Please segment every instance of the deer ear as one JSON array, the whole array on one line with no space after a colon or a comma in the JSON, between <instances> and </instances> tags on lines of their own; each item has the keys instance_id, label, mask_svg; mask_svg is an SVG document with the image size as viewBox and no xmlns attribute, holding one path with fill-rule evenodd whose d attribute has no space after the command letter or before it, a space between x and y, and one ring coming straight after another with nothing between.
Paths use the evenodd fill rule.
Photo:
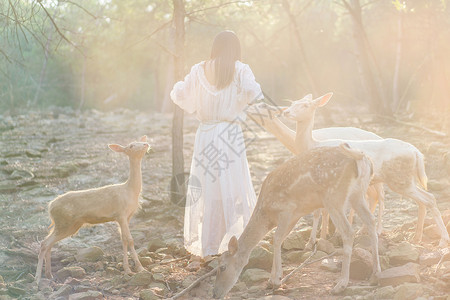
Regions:
<instances>
[{"instance_id":1,"label":"deer ear","mask_svg":"<svg viewBox=\"0 0 450 300\"><path fill-rule=\"evenodd\" d=\"M109 144L108 147L115 152L124 152L124 149L126 149L122 146L118 144Z\"/></svg>"},{"instance_id":2,"label":"deer ear","mask_svg":"<svg viewBox=\"0 0 450 300\"><path fill-rule=\"evenodd\" d=\"M315 100L314 101L318 103L318 107L321 107L326 105L333 95L333 93L331 92L328 93L322 96Z\"/></svg>"},{"instance_id":3,"label":"deer ear","mask_svg":"<svg viewBox=\"0 0 450 300\"><path fill-rule=\"evenodd\" d=\"M139 141L142 142L147 142L148 140L147 141L147 136L146 135L142 135L144 136L140 137Z\"/></svg>"},{"instance_id":4,"label":"deer ear","mask_svg":"<svg viewBox=\"0 0 450 300\"><path fill-rule=\"evenodd\" d=\"M236 237L234 235L230 240L228 244L228 250L230 254L231 255L235 255L237 253L238 247L238 242Z\"/></svg>"}]
</instances>

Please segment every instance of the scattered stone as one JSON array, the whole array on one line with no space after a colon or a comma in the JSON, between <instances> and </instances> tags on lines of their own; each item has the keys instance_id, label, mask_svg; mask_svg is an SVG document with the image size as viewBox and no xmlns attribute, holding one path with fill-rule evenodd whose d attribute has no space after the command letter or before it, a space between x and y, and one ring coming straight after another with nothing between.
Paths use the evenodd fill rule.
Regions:
<instances>
[{"instance_id":1,"label":"scattered stone","mask_svg":"<svg viewBox=\"0 0 450 300\"><path fill-rule=\"evenodd\" d=\"M38 158L42 157L41 153L38 151L31 149L29 149L25 151L26 156L32 158Z\"/></svg>"},{"instance_id":2,"label":"scattered stone","mask_svg":"<svg viewBox=\"0 0 450 300\"><path fill-rule=\"evenodd\" d=\"M317 250L317 251L311 258L311 260L314 260L319 259L323 257L327 256L327 253L323 252L324 251ZM308 252L304 252L301 258L301 262L303 262L307 259L308 259L311 254L311 251L306 251Z\"/></svg>"},{"instance_id":3,"label":"scattered stone","mask_svg":"<svg viewBox=\"0 0 450 300\"><path fill-rule=\"evenodd\" d=\"M429 144L427 151L430 154L440 154L445 150L448 148L444 143L435 141Z\"/></svg>"},{"instance_id":4,"label":"scattered stone","mask_svg":"<svg viewBox=\"0 0 450 300\"><path fill-rule=\"evenodd\" d=\"M344 290L343 295L346 296L353 296L365 294L369 292L371 292L376 289L376 286L349 286Z\"/></svg>"},{"instance_id":5,"label":"scattered stone","mask_svg":"<svg viewBox=\"0 0 450 300\"><path fill-rule=\"evenodd\" d=\"M50 295L50 298L56 298L60 297L67 296L72 292L72 287L70 285L66 284L64 284L55 292Z\"/></svg>"},{"instance_id":6,"label":"scattered stone","mask_svg":"<svg viewBox=\"0 0 450 300\"><path fill-rule=\"evenodd\" d=\"M392 249L387 254L389 258L390 264L396 266L405 264L409 262L417 262L419 258L419 252L413 245L408 242L404 241Z\"/></svg>"},{"instance_id":7,"label":"scattered stone","mask_svg":"<svg viewBox=\"0 0 450 300\"><path fill-rule=\"evenodd\" d=\"M379 257L380 261L381 270L385 270L389 268L390 268L389 259L389 257L384 255L380 255Z\"/></svg>"},{"instance_id":8,"label":"scattered stone","mask_svg":"<svg viewBox=\"0 0 450 300\"><path fill-rule=\"evenodd\" d=\"M322 269L332 272L339 272L341 268L341 262L334 258L328 258L323 260L322 261L320 267Z\"/></svg>"},{"instance_id":9,"label":"scattered stone","mask_svg":"<svg viewBox=\"0 0 450 300\"><path fill-rule=\"evenodd\" d=\"M40 291L41 290L42 290L48 287L51 287L52 281L46 278L41 278L41 279L38 286ZM56 277L56 274L55 275ZM53 290L52 291L53 293Z\"/></svg>"},{"instance_id":10,"label":"scattered stone","mask_svg":"<svg viewBox=\"0 0 450 300\"><path fill-rule=\"evenodd\" d=\"M328 254L329 254L335 251L335 249L334 244L329 241L321 238L317 240L317 250L323 251L324 252Z\"/></svg>"},{"instance_id":11,"label":"scattered stone","mask_svg":"<svg viewBox=\"0 0 450 300\"><path fill-rule=\"evenodd\" d=\"M293 230L286 238L283 242L282 247L284 250L303 249L305 248L306 242L303 237L303 236L302 232L294 231Z\"/></svg>"},{"instance_id":12,"label":"scattered stone","mask_svg":"<svg viewBox=\"0 0 450 300\"><path fill-rule=\"evenodd\" d=\"M194 272L200 269L201 267L201 262L199 261L194 261L190 262L186 267L186 270L190 272Z\"/></svg>"},{"instance_id":13,"label":"scattered stone","mask_svg":"<svg viewBox=\"0 0 450 300\"><path fill-rule=\"evenodd\" d=\"M357 235L354 240L354 248L362 248L369 251L371 250L371 244L370 237L366 234L360 234L362 235Z\"/></svg>"},{"instance_id":14,"label":"scattered stone","mask_svg":"<svg viewBox=\"0 0 450 300\"><path fill-rule=\"evenodd\" d=\"M439 180L435 180L429 179L427 185L429 190L434 191L441 191L445 189L449 186L448 180L445 178L443 178Z\"/></svg>"},{"instance_id":15,"label":"scattered stone","mask_svg":"<svg viewBox=\"0 0 450 300\"><path fill-rule=\"evenodd\" d=\"M122 273L117 269L112 267L108 267L105 269L106 273L106 274L111 275L119 275Z\"/></svg>"},{"instance_id":16,"label":"scattered stone","mask_svg":"<svg viewBox=\"0 0 450 300\"><path fill-rule=\"evenodd\" d=\"M151 272L154 273L167 273L171 272L171 266L167 265L158 265L156 266L152 268L151 267Z\"/></svg>"},{"instance_id":17,"label":"scattered stone","mask_svg":"<svg viewBox=\"0 0 450 300\"><path fill-rule=\"evenodd\" d=\"M419 269L419 265L414 263L408 263L404 265L387 269L378 274L378 284L381 286L395 285L393 286L399 285L403 283L410 282L416 283L420 281Z\"/></svg>"},{"instance_id":18,"label":"scattered stone","mask_svg":"<svg viewBox=\"0 0 450 300\"><path fill-rule=\"evenodd\" d=\"M372 254L368 251L362 248L354 248L352 254L350 266L350 278L360 280L364 280L368 278L372 273L373 266L372 259Z\"/></svg>"},{"instance_id":19,"label":"scattered stone","mask_svg":"<svg viewBox=\"0 0 450 300\"><path fill-rule=\"evenodd\" d=\"M394 300L417 299L416 298L421 296L425 293L424 292L422 285L417 283L404 283L398 287L396 294L395 292Z\"/></svg>"},{"instance_id":20,"label":"scattered stone","mask_svg":"<svg viewBox=\"0 0 450 300\"><path fill-rule=\"evenodd\" d=\"M440 233L438 228L436 224L432 224L424 228L423 235L428 238L432 240L439 240L440 238Z\"/></svg>"},{"instance_id":21,"label":"scattered stone","mask_svg":"<svg viewBox=\"0 0 450 300\"><path fill-rule=\"evenodd\" d=\"M160 273L156 273L152 274L153 276L153 280L156 281L161 282L165 282L165 279L164 275L163 275Z\"/></svg>"},{"instance_id":22,"label":"scattered stone","mask_svg":"<svg viewBox=\"0 0 450 300\"><path fill-rule=\"evenodd\" d=\"M166 243L160 238L151 238L147 245L147 250L151 252L153 252L160 248L162 248L166 247Z\"/></svg>"},{"instance_id":23,"label":"scattered stone","mask_svg":"<svg viewBox=\"0 0 450 300\"><path fill-rule=\"evenodd\" d=\"M143 257L139 256L139 260L143 266L144 267L146 267L152 264L153 263L153 259L151 257L145 256Z\"/></svg>"},{"instance_id":24,"label":"scattered stone","mask_svg":"<svg viewBox=\"0 0 450 300\"><path fill-rule=\"evenodd\" d=\"M65 178L76 172L78 169L77 165L73 163L69 162L70 163L65 163L53 168L53 170L56 174L55 175L60 178Z\"/></svg>"},{"instance_id":25,"label":"scattered stone","mask_svg":"<svg viewBox=\"0 0 450 300\"><path fill-rule=\"evenodd\" d=\"M263 297L257 299L259 300L290 300L292 299L281 295L268 295L270 296L267 296Z\"/></svg>"},{"instance_id":26,"label":"scattered stone","mask_svg":"<svg viewBox=\"0 0 450 300\"><path fill-rule=\"evenodd\" d=\"M342 247L342 239L340 235L334 234L336 235L331 236L328 240L336 247Z\"/></svg>"},{"instance_id":27,"label":"scattered stone","mask_svg":"<svg viewBox=\"0 0 450 300\"><path fill-rule=\"evenodd\" d=\"M146 290L141 290L139 294L139 299L142 300L158 300L161 298L151 289L144 289Z\"/></svg>"},{"instance_id":28,"label":"scattered stone","mask_svg":"<svg viewBox=\"0 0 450 300\"><path fill-rule=\"evenodd\" d=\"M304 251L300 251L294 250L295 251L290 251L290 252L286 254L286 258L289 262L294 263L299 263L303 262L302 258L304 253Z\"/></svg>"},{"instance_id":29,"label":"scattered stone","mask_svg":"<svg viewBox=\"0 0 450 300\"><path fill-rule=\"evenodd\" d=\"M14 297L18 297L22 296L26 294L26 290L22 288L14 286L9 286L8 289L8 293L9 295Z\"/></svg>"},{"instance_id":30,"label":"scattered stone","mask_svg":"<svg viewBox=\"0 0 450 300\"><path fill-rule=\"evenodd\" d=\"M243 282L237 282L233 287L231 290L231 292L239 292L246 291L247 289L247 287L245 283Z\"/></svg>"},{"instance_id":31,"label":"scattered stone","mask_svg":"<svg viewBox=\"0 0 450 300\"><path fill-rule=\"evenodd\" d=\"M148 251L146 247L143 247L137 250L136 251L139 257L146 257L148 255Z\"/></svg>"},{"instance_id":32,"label":"scattered stone","mask_svg":"<svg viewBox=\"0 0 450 300\"><path fill-rule=\"evenodd\" d=\"M271 271L272 264L273 254L270 252L265 248L261 246L256 246L253 250L250 255L249 261L245 268L246 269L258 268L263 269L267 271Z\"/></svg>"},{"instance_id":33,"label":"scattered stone","mask_svg":"<svg viewBox=\"0 0 450 300\"><path fill-rule=\"evenodd\" d=\"M241 276L241 280L245 282L246 284L251 286L262 281L266 281L270 278L270 274L264 270L255 268L253 269L247 269Z\"/></svg>"},{"instance_id":34,"label":"scattered stone","mask_svg":"<svg viewBox=\"0 0 450 300\"><path fill-rule=\"evenodd\" d=\"M134 286L147 286L153 279L153 277L151 273L147 271L143 271L133 275L128 283L129 285Z\"/></svg>"},{"instance_id":35,"label":"scattered stone","mask_svg":"<svg viewBox=\"0 0 450 300\"><path fill-rule=\"evenodd\" d=\"M183 289L187 287L194 282L197 278L195 275L190 275L186 276L182 282Z\"/></svg>"},{"instance_id":36,"label":"scattered stone","mask_svg":"<svg viewBox=\"0 0 450 300\"><path fill-rule=\"evenodd\" d=\"M35 177L35 176L31 171L25 170L24 170L17 169L13 171L10 176L9 179L15 180L22 179L30 179Z\"/></svg>"},{"instance_id":37,"label":"scattered stone","mask_svg":"<svg viewBox=\"0 0 450 300\"><path fill-rule=\"evenodd\" d=\"M419 261L420 265L425 266L431 266L438 263L441 257L441 255L438 250L434 252L431 252L422 254L419 259Z\"/></svg>"},{"instance_id":38,"label":"scattered stone","mask_svg":"<svg viewBox=\"0 0 450 300\"><path fill-rule=\"evenodd\" d=\"M96 246L79 250L76 256L75 257L78 262L94 262L98 261L102 259L104 255L104 253L102 249Z\"/></svg>"},{"instance_id":39,"label":"scattered stone","mask_svg":"<svg viewBox=\"0 0 450 300\"><path fill-rule=\"evenodd\" d=\"M83 268L76 266L68 266L70 267L65 267L57 271L55 275L60 281L64 282L66 278L70 277L77 278L81 278L85 276L86 274L85 270Z\"/></svg>"},{"instance_id":40,"label":"scattered stone","mask_svg":"<svg viewBox=\"0 0 450 300\"><path fill-rule=\"evenodd\" d=\"M395 290L393 286L387 285L389 286L386 286L376 289L374 295L374 299L379 300L389 299L393 299L394 296L396 291Z\"/></svg>"},{"instance_id":41,"label":"scattered stone","mask_svg":"<svg viewBox=\"0 0 450 300\"><path fill-rule=\"evenodd\" d=\"M76 293L69 296L69 300L90 300L103 299L103 295L101 292L97 291L85 291L87 292Z\"/></svg>"}]
</instances>

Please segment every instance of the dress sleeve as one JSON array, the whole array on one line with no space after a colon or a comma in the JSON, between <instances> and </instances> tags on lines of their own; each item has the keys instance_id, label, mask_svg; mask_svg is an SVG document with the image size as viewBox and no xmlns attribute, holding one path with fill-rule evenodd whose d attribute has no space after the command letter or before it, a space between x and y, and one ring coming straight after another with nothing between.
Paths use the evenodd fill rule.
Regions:
<instances>
[{"instance_id":1,"label":"dress sleeve","mask_svg":"<svg viewBox=\"0 0 450 300\"><path fill-rule=\"evenodd\" d=\"M247 64L243 64L240 76L240 80L239 99L246 104L251 104L260 100L265 99L259 83L256 82L254 74L250 68Z\"/></svg>"},{"instance_id":2,"label":"dress sleeve","mask_svg":"<svg viewBox=\"0 0 450 300\"><path fill-rule=\"evenodd\" d=\"M194 113L196 110L196 102L198 87L197 71L198 67L196 64L191 69L190 73L186 75L183 81L176 82L170 94L172 101L182 109L188 113Z\"/></svg>"}]
</instances>

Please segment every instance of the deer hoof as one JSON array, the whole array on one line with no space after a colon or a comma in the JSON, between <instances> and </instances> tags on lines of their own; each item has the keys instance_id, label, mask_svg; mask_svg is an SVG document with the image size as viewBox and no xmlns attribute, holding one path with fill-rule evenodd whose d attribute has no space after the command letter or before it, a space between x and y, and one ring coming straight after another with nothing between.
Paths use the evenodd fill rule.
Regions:
<instances>
[{"instance_id":1,"label":"deer hoof","mask_svg":"<svg viewBox=\"0 0 450 300\"><path fill-rule=\"evenodd\" d=\"M375 286L378 284L378 280L377 273L373 273L370 278L369 281L370 285Z\"/></svg>"},{"instance_id":2,"label":"deer hoof","mask_svg":"<svg viewBox=\"0 0 450 300\"><path fill-rule=\"evenodd\" d=\"M142 266L138 266L137 268L137 272L141 272L146 270L142 267Z\"/></svg>"},{"instance_id":3,"label":"deer hoof","mask_svg":"<svg viewBox=\"0 0 450 300\"><path fill-rule=\"evenodd\" d=\"M442 248L446 247L450 242L449 240L445 239L441 239L439 243L439 247Z\"/></svg>"},{"instance_id":4,"label":"deer hoof","mask_svg":"<svg viewBox=\"0 0 450 300\"><path fill-rule=\"evenodd\" d=\"M271 279L270 278L268 283L269 287L270 287L275 290L276 289L278 289L281 285L281 280Z\"/></svg>"},{"instance_id":5,"label":"deer hoof","mask_svg":"<svg viewBox=\"0 0 450 300\"><path fill-rule=\"evenodd\" d=\"M347 285L347 281L343 279L341 279L331 291L332 294L338 294L342 293L345 289Z\"/></svg>"},{"instance_id":6,"label":"deer hoof","mask_svg":"<svg viewBox=\"0 0 450 300\"><path fill-rule=\"evenodd\" d=\"M415 234L412 240L413 243L418 244L421 242L422 238L422 237L416 234Z\"/></svg>"}]
</instances>

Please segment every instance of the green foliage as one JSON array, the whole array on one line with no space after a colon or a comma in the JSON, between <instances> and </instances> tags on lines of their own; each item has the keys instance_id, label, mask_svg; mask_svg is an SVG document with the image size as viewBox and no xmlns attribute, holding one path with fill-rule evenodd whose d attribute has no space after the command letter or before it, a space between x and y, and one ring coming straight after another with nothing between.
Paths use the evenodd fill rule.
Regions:
<instances>
[{"instance_id":1,"label":"green foliage","mask_svg":"<svg viewBox=\"0 0 450 300\"><path fill-rule=\"evenodd\" d=\"M8 18L0 18L0 110L13 109L18 107L60 105L92 107L107 109L118 107L159 110L173 82L171 71L173 52L171 21L173 7L171 1L157 0L120 0L42 1L42 6L36 1L12 0L0 3L0 13ZM305 66L302 61L298 41L281 1L264 1L186 0L186 38L184 58L187 72L194 63L208 58L213 36L224 28L234 30L241 39L244 62L250 64L258 80L267 94L276 99L301 97L311 91ZM449 11L444 0L419 0L361 1L363 25L366 31L371 54L378 65L387 98L391 98L397 47L397 27L400 11L403 19L403 32L399 82L404 109L407 102L417 103L411 107L419 107L426 97L439 104L448 91L450 61L445 53L450 53ZM334 91L340 103L351 102L365 105L365 92L357 62L358 56L355 52L353 26L350 14L342 1L288 1L299 30L306 60L319 92ZM17 15L12 14L9 2L13 4ZM50 20L47 13L53 18L58 30Z\"/></svg>"}]
</instances>

